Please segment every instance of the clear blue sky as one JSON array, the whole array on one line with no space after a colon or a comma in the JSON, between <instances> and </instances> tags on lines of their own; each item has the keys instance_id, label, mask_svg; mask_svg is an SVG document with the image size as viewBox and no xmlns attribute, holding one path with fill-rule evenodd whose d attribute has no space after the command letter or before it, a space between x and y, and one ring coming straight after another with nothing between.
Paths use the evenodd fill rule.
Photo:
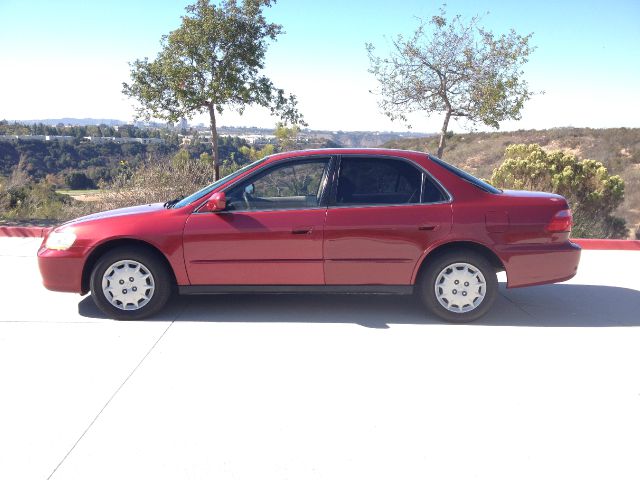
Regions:
<instances>
[{"instance_id":1,"label":"clear blue sky","mask_svg":"<svg viewBox=\"0 0 640 480\"><path fill-rule=\"evenodd\" d=\"M132 119L131 101L121 95L121 82L128 80L128 61L157 54L160 36L177 27L188 1L145 0L137 1L114 0L107 2L68 0L55 1L0 0L0 45L2 49L0 75L0 118L18 119L62 117L82 117ZM449 0L447 9L467 17L487 11L482 24L498 34L513 27L519 34L534 33L533 44L538 47L526 68L526 77L533 89L546 91L529 102L520 122L506 122L501 129L571 126L611 127L640 127L640 0L586 1L508 1L490 0L483 2ZM441 3L422 0L388 1L281 0L267 12L270 19L282 24L286 32L268 50L267 72L279 86L298 95L300 105L311 128L354 130L405 130L403 123L392 123L378 111L375 96L369 93L376 83L367 72L368 63L364 42L371 41L383 52L391 38L399 33L410 34L417 24L416 16L427 18L436 13ZM242 118L232 112L223 116L222 124L272 126L275 120L262 110L248 110ZM417 131L433 131L442 123L438 116L417 115L411 123Z\"/></svg>"}]
</instances>

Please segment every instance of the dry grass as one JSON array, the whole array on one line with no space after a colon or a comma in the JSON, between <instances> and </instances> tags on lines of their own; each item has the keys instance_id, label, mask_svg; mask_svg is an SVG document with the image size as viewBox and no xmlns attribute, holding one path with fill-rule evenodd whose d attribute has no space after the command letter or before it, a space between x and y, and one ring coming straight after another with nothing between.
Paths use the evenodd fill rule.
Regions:
<instances>
[{"instance_id":1,"label":"dry grass","mask_svg":"<svg viewBox=\"0 0 640 480\"><path fill-rule=\"evenodd\" d=\"M145 164L133 172L124 172L116 178L112 184L91 204L91 208L97 211L106 210L128 206L161 202L184 196L198 190L212 181L212 168L201 161L187 161L161 160L161 161Z\"/></svg>"},{"instance_id":2,"label":"dry grass","mask_svg":"<svg viewBox=\"0 0 640 480\"><path fill-rule=\"evenodd\" d=\"M146 163L134 171L125 170L118 175L112 183L105 185L93 195L82 197L65 206L64 211L59 217L60 220L67 220L98 212L136 205L164 202L179 197L187 195L212 182L212 168L204 163L197 161L178 162L166 159Z\"/></svg>"}]
</instances>

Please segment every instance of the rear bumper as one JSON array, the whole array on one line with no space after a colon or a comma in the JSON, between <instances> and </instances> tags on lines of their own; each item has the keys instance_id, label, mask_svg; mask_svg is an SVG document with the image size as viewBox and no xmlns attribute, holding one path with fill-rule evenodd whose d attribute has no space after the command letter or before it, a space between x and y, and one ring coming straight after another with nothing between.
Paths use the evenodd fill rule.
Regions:
<instances>
[{"instance_id":1,"label":"rear bumper","mask_svg":"<svg viewBox=\"0 0 640 480\"><path fill-rule=\"evenodd\" d=\"M38 262L44 286L49 290L63 292L82 293L82 275L85 257L82 249L78 249L72 248L64 251L52 250L46 249L43 244L38 251Z\"/></svg>"},{"instance_id":2,"label":"rear bumper","mask_svg":"<svg viewBox=\"0 0 640 480\"><path fill-rule=\"evenodd\" d=\"M504 262L508 280L507 287L511 288L547 284L569 280L576 275L581 253L581 248L572 242L568 241L562 244L544 245L510 245L497 250L498 254Z\"/></svg>"}]
</instances>

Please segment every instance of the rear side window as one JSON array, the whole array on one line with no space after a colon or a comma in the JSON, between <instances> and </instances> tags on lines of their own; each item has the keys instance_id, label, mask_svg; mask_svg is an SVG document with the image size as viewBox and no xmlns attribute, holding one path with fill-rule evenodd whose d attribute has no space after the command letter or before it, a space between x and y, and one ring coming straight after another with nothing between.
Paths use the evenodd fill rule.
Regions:
<instances>
[{"instance_id":1,"label":"rear side window","mask_svg":"<svg viewBox=\"0 0 640 480\"><path fill-rule=\"evenodd\" d=\"M417 204L424 200L430 202L443 200L442 192L429 180L425 177L423 182L423 172L407 162L399 160L384 158L372 158L342 157L336 195L336 205L384 205Z\"/></svg>"},{"instance_id":2,"label":"rear side window","mask_svg":"<svg viewBox=\"0 0 640 480\"><path fill-rule=\"evenodd\" d=\"M424 175L424 182L421 203L434 203L446 201L447 199L443 192L429 176Z\"/></svg>"}]
</instances>

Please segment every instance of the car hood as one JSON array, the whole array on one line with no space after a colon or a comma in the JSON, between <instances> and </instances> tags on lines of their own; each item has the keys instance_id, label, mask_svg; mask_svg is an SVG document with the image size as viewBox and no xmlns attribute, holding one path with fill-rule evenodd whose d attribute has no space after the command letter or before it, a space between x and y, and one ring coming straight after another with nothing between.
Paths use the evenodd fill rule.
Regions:
<instances>
[{"instance_id":1,"label":"car hood","mask_svg":"<svg viewBox=\"0 0 640 480\"><path fill-rule=\"evenodd\" d=\"M137 206L121 208L97 213L77 218L66 223L63 226L86 222L96 220L108 218L144 214L164 210L163 203L156 203L152 204L142 205Z\"/></svg>"}]
</instances>

